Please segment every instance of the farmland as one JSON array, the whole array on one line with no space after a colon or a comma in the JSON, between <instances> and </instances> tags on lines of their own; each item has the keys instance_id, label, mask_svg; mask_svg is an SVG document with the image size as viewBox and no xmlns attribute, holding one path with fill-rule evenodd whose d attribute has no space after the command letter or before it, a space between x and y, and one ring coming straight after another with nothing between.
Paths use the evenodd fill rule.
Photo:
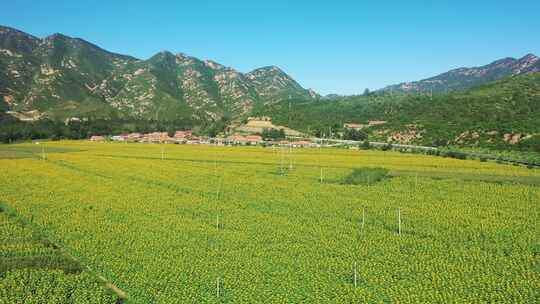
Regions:
<instances>
[{"instance_id":1,"label":"farmland","mask_svg":"<svg viewBox=\"0 0 540 304\"><path fill-rule=\"evenodd\" d=\"M0 200L64 247L84 264L127 293L129 303L330 303L397 302L405 303L492 302L532 303L540 301L540 171L495 163L378 151L356 151L332 149L295 149L291 152L277 148L101 143L67 141L36 144L0 146ZM385 168L389 176L375 183L342 184L353 170L366 167ZM61 272L40 270L42 276L61 276ZM39 280L28 280L29 289L39 289ZM12 274L0 273L0 284L11 279ZM84 281L81 286L91 285L97 297L102 295L98 288Z\"/></svg>"},{"instance_id":2,"label":"farmland","mask_svg":"<svg viewBox=\"0 0 540 304\"><path fill-rule=\"evenodd\" d=\"M16 217L12 211L0 204L0 303L78 303L82 304L99 303L115 303L115 297L111 292L107 292L105 288L77 262L68 255L64 253L39 232L33 229L31 224Z\"/></svg>"}]
</instances>

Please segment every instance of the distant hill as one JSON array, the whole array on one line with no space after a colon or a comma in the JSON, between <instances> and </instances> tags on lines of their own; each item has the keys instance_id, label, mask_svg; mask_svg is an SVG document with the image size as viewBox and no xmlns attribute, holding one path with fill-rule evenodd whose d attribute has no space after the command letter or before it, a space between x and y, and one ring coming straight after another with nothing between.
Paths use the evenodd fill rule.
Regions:
<instances>
[{"instance_id":1,"label":"distant hill","mask_svg":"<svg viewBox=\"0 0 540 304\"><path fill-rule=\"evenodd\" d=\"M372 140L430 145L442 145L487 146L497 148L528 148L534 141L540 143L540 81L540 72L510 77L461 92L435 95L431 98L424 95L398 94L373 94L369 96L344 97L339 99L292 103L291 112L287 102L270 105L256 109L256 114L270 116L276 124L286 124L291 121L289 127L321 135L341 131L345 123L365 123L371 120L384 120L386 124L367 128L363 130L369 133Z\"/></svg>"},{"instance_id":2,"label":"distant hill","mask_svg":"<svg viewBox=\"0 0 540 304\"><path fill-rule=\"evenodd\" d=\"M146 60L142 60L129 56L112 53L81 39L55 34L42 39L8 27L0 27L0 110L19 112L37 111L36 117L56 120L98 118L111 118L150 119L163 121L189 119L201 121L215 121L224 118L233 119L247 115L255 105L275 102L291 98L309 100L319 97L314 92L304 89L293 79L276 66L260 68L245 74L209 60L205 61L182 54L173 54L165 50Z\"/></svg>"},{"instance_id":3,"label":"distant hill","mask_svg":"<svg viewBox=\"0 0 540 304\"><path fill-rule=\"evenodd\" d=\"M434 77L418 81L403 83L386 87L381 91L400 93L398 92L417 93L443 93L462 90L512 76L521 75L540 72L540 58L532 54L529 54L519 59L511 58L505 58L481 67L465 68L460 68L452 70Z\"/></svg>"}]
</instances>

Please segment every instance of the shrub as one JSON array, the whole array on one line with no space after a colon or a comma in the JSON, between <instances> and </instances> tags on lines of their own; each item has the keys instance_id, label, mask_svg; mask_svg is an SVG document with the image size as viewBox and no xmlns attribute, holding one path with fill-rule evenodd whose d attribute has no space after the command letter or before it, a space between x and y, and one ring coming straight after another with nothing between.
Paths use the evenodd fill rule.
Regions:
<instances>
[{"instance_id":1,"label":"shrub","mask_svg":"<svg viewBox=\"0 0 540 304\"><path fill-rule=\"evenodd\" d=\"M371 147L369 142L368 140L364 140L361 145L360 148L368 150L366 149L370 149L370 147Z\"/></svg>"},{"instance_id":2,"label":"shrub","mask_svg":"<svg viewBox=\"0 0 540 304\"><path fill-rule=\"evenodd\" d=\"M342 180L342 184L360 185L361 184L370 185L375 183L387 177L389 170L384 168L361 168L357 169L354 169L353 172Z\"/></svg>"},{"instance_id":3,"label":"shrub","mask_svg":"<svg viewBox=\"0 0 540 304\"><path fill-rule=\"evenodd\" d=\"M349 140L360 141L365 141L368 139L368 135L363 131L354 129L346 129L343 136L343 139Z\"/></svg>"},{"instance_id":4,"label":"shrub","mask_svg":"<svg viewBox=\"0 0 540 304\"><path fill-rule=\"evenodd\" d=\"M392 145L389 143L387 144L383 146L382 146L381 150L383 151L387 151L392 149Z\"/></svg>"},{"instance_id":5,"label":"shrub","mask_svg":"<svg viewBox=\"0 0 540 304\"><path fill-rule=\"evenodd\" d=\"M445 156L453 158L458 159L464 160L467 159L467 154L462 152L452 151L447 151L445 154Z\"/></svg>"}]
</instances>

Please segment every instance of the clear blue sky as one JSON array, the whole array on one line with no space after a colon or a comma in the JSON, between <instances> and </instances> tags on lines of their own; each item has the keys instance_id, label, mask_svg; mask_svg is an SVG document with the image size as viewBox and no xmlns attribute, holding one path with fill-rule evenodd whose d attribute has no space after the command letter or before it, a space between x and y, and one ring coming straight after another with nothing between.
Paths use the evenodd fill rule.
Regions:
<instances>
[{"instance_id":1,"label":"clear blue sky","mask_svg":"<svg viewBox=\"0 0 540 304\"><path fill-rule=\"evenodd\" d=\"M429 77L456 67L482 65L504 57L520 57L528 53L540 54L540 1L477 0L397 1L292 1L223 0L169 1L32 1L11 0L3 2L0 12L0 23L42 37L58 32L71 36L83 38L108 50L145 59L162 50L181 52L204 59L211 59L244 72L266 65L280 66L303 85L324 94L331 93L347 94L360 93L366 88L375 89L386 85Z\"/></svg>"}]
</instances>

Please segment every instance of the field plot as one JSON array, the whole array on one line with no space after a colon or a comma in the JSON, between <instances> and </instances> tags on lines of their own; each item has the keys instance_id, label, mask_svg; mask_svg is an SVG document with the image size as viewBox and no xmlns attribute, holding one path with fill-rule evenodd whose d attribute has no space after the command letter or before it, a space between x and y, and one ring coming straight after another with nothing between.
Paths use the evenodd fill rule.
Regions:
<instances>
[{"instance_id":1,"label":"field plot","mask_svg":"<svg viewBox=\"0 0 540 304\"><path fill-rule=\"evenodd\" d=\"M520 167L390 152L302 149L292 151L268 148L56 142L45 144L46 157L39 156L42 151L20 158L0 159L0 200L59 240L83 261L128 294L129 303L341 303L384 302L419 303L481 302L531 303L540 301L540 171ZM367 167L387 169L388 176L375 183L343 184L354 170Z\"/></svg>"},{"instance_id":2,"label":"field plot","mask_svg":"<svg viewBox=\"0 0 540 304\"><path fill-rule=\"evenodd\" d=\"M11 211L5 210L5 206L0 205L0 303L20 304L29 303L97 303L116 303L117 298L103 288L95 277L91 275L76 261L64 253L46 238L26 223L17 218Z\"/></svg>"}]
</instances>

